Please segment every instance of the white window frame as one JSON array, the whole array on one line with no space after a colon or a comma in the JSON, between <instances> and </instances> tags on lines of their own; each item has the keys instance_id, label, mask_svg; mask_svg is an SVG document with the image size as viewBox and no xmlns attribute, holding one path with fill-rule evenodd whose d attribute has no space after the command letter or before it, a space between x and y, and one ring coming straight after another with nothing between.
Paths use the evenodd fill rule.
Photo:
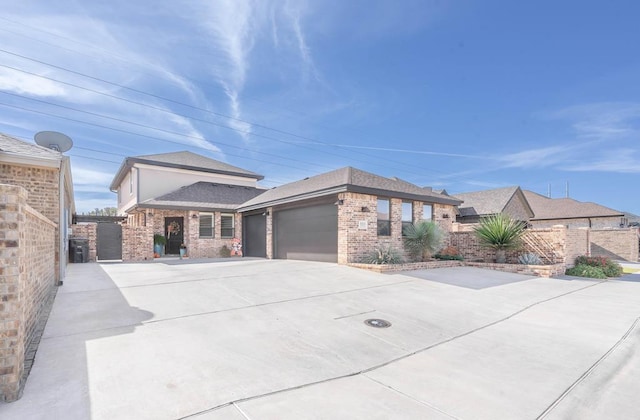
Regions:
<instances>
[{"instance_id":1,"label":"white window frame","mask_svg":"<svg viewBox=\"0 0 640 420\"><path fill-rule=\"evenodd\" d=\"M204 238L206 239L215 237L215 213L209 212L200 212L198 216L199 218L199 228L198 232L199 234L199 238ZM202 235L201 227L202 225L202 221L203 217L210 217L211 219L211 224L210 228L211 230L211 234L209 235Z\"/></svg>"}]
</instances>

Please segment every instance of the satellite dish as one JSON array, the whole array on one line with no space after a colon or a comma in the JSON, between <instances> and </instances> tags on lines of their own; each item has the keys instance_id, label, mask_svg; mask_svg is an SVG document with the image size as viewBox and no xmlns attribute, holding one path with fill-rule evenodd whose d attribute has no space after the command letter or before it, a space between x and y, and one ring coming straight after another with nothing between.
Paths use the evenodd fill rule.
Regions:
<instances>
[{"instance_id":1,"label":"satellite dish","mask_svg":"<svg viewBox=\"0 0 640 420\"><path fill-rule=\"evenodd\" d=\"M66 152L72 147L73 143L70 137L64 134L59 132L49 131L42 131L35 134L34 138L36 143L41 146L60 152Z\"/></svg>"}]
</instances>

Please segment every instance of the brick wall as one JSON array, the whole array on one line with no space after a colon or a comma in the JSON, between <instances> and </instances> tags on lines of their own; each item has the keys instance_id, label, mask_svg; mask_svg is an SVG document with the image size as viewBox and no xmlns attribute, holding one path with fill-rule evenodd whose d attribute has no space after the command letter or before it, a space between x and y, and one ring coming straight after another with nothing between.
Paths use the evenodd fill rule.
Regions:
<instances>
[{"instance_id":1,"label":"brick wall","mask_svg":"<svg viewBox=\"0 0 640 420\"><path fill-rule=\"evenodd\" d=\"M590 251L590 255L595 256L603 256L618 260L632 261L637 262L639 253L638 246L638 228L626 228L624 229L608 229L604 230L598 229L593 229L589 231Z\"/></svg>"},{"instance_id":2,"label":"brick wall","mask_svg":"<svg viewBox=\"0 0 640 420\"><path fill-rule=\"evenodd\" d=\"M564 243L564 248L562 254L563 258L562 262L568 267L573 267L574 265L575 258L581 255L589 255L589 241L590 229L586 228L569 229L562 226L556 226L554 230L564 232L566 236Z\"/></svg>"},{"instance_id":3,"label":"brick wall","mask_svg":"<svg viewBox=\"0 0 640 420\"><path fill-rule=\"evenodd\" d=\"M96 261L97 251L96 245L97 243L97 223L88 223L84 224L77 224L71 226L71 230L70 239L87 239L89 247L89 261L94 262Z\"/></svg>"},{"instance_id":4,"label":"brick wall","mask_svg":"<svg viewBox=\"0 0 640 420\"><path fill-rule=\"evenodd\" d=\"M338 208L338 264L345 264L361 263L377 246L392 246L402 253L407 260L408 256L404 250L402 234L402 199L391 198L391 236L377 236L377 196L349 192L339 194L338 198L344 201ZM446 205L433 204L433 220L447 233L451 231L455 217L455 207ZM414 220L421 220L423 213L423 205L428 203L413 201L413 214Z\"/></svg>"},{"instance_id":5,"label":"brick wall","mask_svg":"<svg viewBox=\"0 0 640 420\"><path fill-rule=\"evenodd\" d=\"M60 171L56 168L47 168L9 164L0 164L0 184L16 185L24 188L28 193L26 203L34 209L56 224L55 231L55 240L57 245L59 242L59 231L57 224L60 219L59 191L60 187L59 183ZM58 245L55 248L55 259L54 263L56 280L59 280L59 271Z\"/></svg>"},{"instance_id":6,"label":"brick wall","mask_svg":"<svg viewBox=\"0 0 640 420\"><path fill-rule=\"evenodd\" d=\"M47 305L55 289L56 275L55 267L56 253L56 224L27 204L28 195L25 189L19 186L0 184L0 400L13 401L19 398L29 367L35 356L35 350L28 351L30 344L38 339L37 334L38 325L46 314Z\"/></svg>"},{"instance_id":7,"label":"brick wall","mask_svg":"<svg viewBox=\"0 0 640 420\"><path fill-rule=\"evenodd\" d=\"M138 261L153 260L153 228L150 226L131 226L126 224L122 226L122 262L133 262Z\"/></svg>"},{"instance_id":8,"label":"brick wall","mask_svg":"<svg viewBox=\"0 0 640 420\"><path fill-rule=\"evenodd\" d=\"M554 264L571 264L577 255L586 255L588 251L586 237L587 231L583 229L568 229L564 226L557 226L548 229L530 229L524 234L534 237L538 246L533 246L525 241L521 249L507 251L507 262L514 264L518 262L518 257L524 253L533 253L538 255L547 254ZM457 248L466 261L491 262L495 261L495 250L481 246L474 232L470 231L452 232L448 239L447 244Z\"/></svg>"},{"instance_id":9,"label":"brick wall","mask_svg":"<svg viewBox=\"0 0 640 420\"><path fill-rule=\"evenodd\" d=\"M195 211L190 211L185 218L185 224L188 224L188 239L185 235L185 245L187 245L188 256L192 258L213 258L220 257L220 249L224 246L231 250L234 239L235 238L242 240L242 219L241 214L234 214L234 238L226 238L222 238L221 224L222 212L213 212L214 226L214 233L213 237L205 237L201 238L199 235L199 212ZM232 213L223 213L227 215ZM195 219L192 215L196 215Z\"/></svg>"},{"instance_id":10,"label":"brick wall","mask_svg":"<svg viewBox=\"0 0 640 420\"><path fill-rule=\"evenodd\" d=\"M564 225L570 228L590 227L595 229L610 228L619 228L621 219L620 215L613 217L599 217L587 218L565 219L543 220L532 220L530 222L534 228L549 228L558 225Z\"/></svg>"}]
</instances>

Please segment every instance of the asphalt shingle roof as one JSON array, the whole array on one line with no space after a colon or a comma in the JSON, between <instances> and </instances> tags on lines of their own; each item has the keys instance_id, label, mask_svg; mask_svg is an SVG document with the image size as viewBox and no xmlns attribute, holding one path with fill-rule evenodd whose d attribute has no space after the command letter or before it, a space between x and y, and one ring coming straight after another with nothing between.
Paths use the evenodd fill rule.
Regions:
<instances>
[{"instance_id":1,"label":"asphalt shingle roof","mask_svg":"<svg viewBox=\"0 0 640 420\"><path fill-rule=\"evenodd\" d=\"M241 211L273 205L348 191L411 199L437 203L443 203L457 205L461 201L454 198L434 192L429 188L424 188L397 178L387 178L358 169L350 167L345 167L336 170L300 180L274 188L245 203L240 207Z\"/></svg>"},{"instance_id":2,"label":"asphalt shingle roof","mask_svg":"<svg viewBox=\"0 0 640 420\"><path fill-rule=\"evenodd\" d=\"M0 151L21 156L33 157L56 160L60 160L62 156L60 152L40 146L35 144L31 144L22 140L0 133Z\"/></svg>"},{"instance_id":3,"label":"asphalt shingle roof","mask_svg":"<svg viewBox=\"0 0 640 420\"><path fill-rule=\"evenodd\" d=\"M453 196L463 201L459 208L459 212L461 216L478 216L496 214L501 213L505 208L515 193L517 193L519 186L511 186L502 188L480 191L456 194Z\"/></svg>"},{"instance_id":4,"label":"asphalt shingle roof","mask_svg":"<svg viewBox=\"0 0 640 420\"><path fill-rule=\"evenodd\" d=\"M578 218L617 216L623 217L624 213L592 202L582 202L569 198L549 198L531 191L523 190L524 194L532 209L535 215L531 220L565 219Z\"/></svg>"},{"instance_id":5,"label":"asphalt shingle roof","mask_svg":"<svg viewBox=\"0 0 640 420\"><path fill-rule=\"evenodd\" d=\"M157 208L183 208L197 210L234 210L241 204L265 192L264 189L243 186L220 184L205 182L197 182L161 196L140 203L140 207Z\"/></svg>"}]
</instances>

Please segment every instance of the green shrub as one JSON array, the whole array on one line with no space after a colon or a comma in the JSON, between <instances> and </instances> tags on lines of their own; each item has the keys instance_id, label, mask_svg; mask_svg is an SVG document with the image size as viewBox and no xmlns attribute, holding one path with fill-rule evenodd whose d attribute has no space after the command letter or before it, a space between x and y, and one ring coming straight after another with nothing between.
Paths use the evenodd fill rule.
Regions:
<instances>
[{"instance_id":1,"label":"green shrub","mask_svg":"<svg viewBox=\"0 0 640 420\"><path fill-rule=\"evenodd\" d=\"M515 220L505 214L501 213L482 218L478 226L474 227L474 232L479 241L481 246L491 248L496 250L496 262L503 263L506 261L506 250L521 247L521 238L526 228L526 223L521 221Z\"/></svg>"},{"instance_id":2,"label":"green shrub","mask_svg":"<svg viewBox=\"0 0 640 420\"><path fill-rule=\"evenodd\" d=\"M571 276L584 277L602 279L606 279L607 277L602 268L594 266L584 264L580 264L566 270L565 274Z\"/></svg>"},{"instance_id":3,"label":"green shrub","mask_svg":"<svg viewBox=\"0 0 640 420\"><path fill-rule=\"evenodd\" d=\"M439 260L454 260L463 261L464 259L462 255L449 255L437 254L433 256Z\"/></svg>"},{"instance_id":4,"label":"green shrub","mask_svg":"<svg viewBox=\"0 0 640 420\"><path fill-rule=\"evenodd\" d=\"M425 261L429 259L432 253L441 247L443 236L442 229L435 223L431 221L420 221L420 222L406 226L403 231L404 237L404 245L411 257L419 261Z\"/></svg>"},{"instance_id":5,"label":"green shrub","mask_svg":"<svg viewBox=\"0 0 640 420\"><path fill-rule=\"evenodd\" d=\"M609 258L600 256L594 257L582 256L578 256L575 260L575 266L583 265L600 268L604 274L608 277L620 277L623 273L623 268L617 263Z\"/></svg>"},{"instance_id":6,"label":"green shrub","mask_svg":"<svg viewBox=\"0 0 640 420\"><path fill-rule=\"evenodd\" d=\"M403 259L399 251L391 246L380 245L365 258L363 262L370 264L399 264L403 262Z\"/></svg>"},{"instance_id":7,"label":"green shrub","mask_svg":"<svg viewBox=\"0 0 640 420\"><path fill-rule=\"evenodd\" d=\"M229 257L230 257L231 253L231 250L225 245L224 245L220 248L219 253L219 255L224 258Z\"/></svg>"}]
</instances>

